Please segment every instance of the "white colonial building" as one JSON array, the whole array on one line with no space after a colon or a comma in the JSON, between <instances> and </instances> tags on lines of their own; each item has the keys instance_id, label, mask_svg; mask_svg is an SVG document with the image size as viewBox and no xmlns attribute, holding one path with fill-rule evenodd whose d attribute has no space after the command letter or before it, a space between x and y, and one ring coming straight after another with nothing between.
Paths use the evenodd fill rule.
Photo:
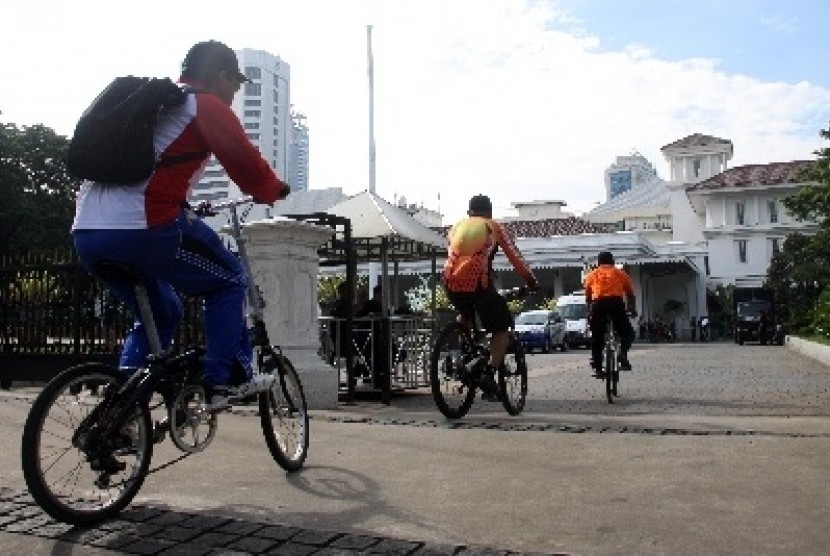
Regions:
<instances>
[{"instance_id":1,"label":"white colonial building","mask_svg":"<svg viewBox=\"0 0 830 556\"><path fill-rule=\"evenodd\" d=\"M802 175L812 161L795 161L736 167L684 188L685 200L695 217L682 232L690 238L701 236L707 248L706 270L708 286L727 285L759 287L763 284L773 254L779 250L788 234L796 232L811 234L817 231L817 223L796 221L785 209L782 200L807 184ZM679 195L676 202L685 211L684 200Z\"/></svg>"},{"instance_id":2,"label":"white colonial building","mask_svg":"<svg viewBox=\"0 0 830 556\"><path fill-rule=\"evenodd\" d=\"M763 284L773 253L779 249L787 235L794 232L809 234L816 232L816 223L795 221L784 208L782 200L807 184L801 176L812 161L777 162L728 168L734 149L731 141L701 134L693 134L660 148L670 168L670 181L661 180L639 153L619 158L606 172L607 201L584 215L583 219L597 226L606 226L608 232L562 236L525 233L518 245L543 276L547 269L552 269L554 287L561 282L564 292L574 284L574 273L569 271L568 255L593 263L599 250L608 249L628 268L638 290L638 311L646 317L673 318L681 324L706 313L706 291L727 285L759 287ZM663 308L669 300L682 302L684 308L675 315L666 315ZM516 222L514 230L520 237L527 225ZM562 202L550 202L558 207Z\"/></svg>"}]
</instances>

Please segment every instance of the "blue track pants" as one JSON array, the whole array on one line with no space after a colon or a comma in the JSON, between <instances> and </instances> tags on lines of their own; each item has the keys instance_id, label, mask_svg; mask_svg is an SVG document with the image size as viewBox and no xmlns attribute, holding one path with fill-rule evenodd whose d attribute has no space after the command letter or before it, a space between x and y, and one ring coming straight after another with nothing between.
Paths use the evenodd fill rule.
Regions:
<instances>
[{"instance_id":1,"label":"blue track pants","mask_svg":"<svg viewBox=\"0 0 830 556\"><path fill-rule=\"evenodd\" d=\"M177 220L165 226L153 229L107 230L75 230L74 243L82 264L94 275L98 262L106 260L128 265L143 274L163 350L169 348L182 315L182 307L177 292L187 296L201 297L204 301L204 321L207 355L204 373L206 383L213 386L229 384L232 366L236 361L250 378L252 350L244 316L244 308L247 278L240 262L223 244L219 236L198 218L184 212ZM120 367L145 367L149 346L143 323L137 309L133 284L125 282L107 282L107 286L137 315L134 327L129 331L120 360Z\"/></svg>"}]
</instances>

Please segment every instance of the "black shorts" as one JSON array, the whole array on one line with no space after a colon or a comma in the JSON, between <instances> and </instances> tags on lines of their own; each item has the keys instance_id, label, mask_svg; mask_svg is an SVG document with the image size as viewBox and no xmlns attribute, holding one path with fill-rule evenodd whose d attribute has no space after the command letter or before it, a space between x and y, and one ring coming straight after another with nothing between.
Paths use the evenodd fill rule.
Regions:
<instances>
[{"instance_id":1,"label":"black shorts","mask_svg":"<svg viewBox=\"0 0 830 556\"><path fill-rule=\"evenodd\" d=\"M514 323L505 298L494 289L488 289L471 292L447 292L448 298L458 312L471 321L476 313L479 317L482 327L489 332L500 332L509 330Z\"/></svg>"}]
</instances>

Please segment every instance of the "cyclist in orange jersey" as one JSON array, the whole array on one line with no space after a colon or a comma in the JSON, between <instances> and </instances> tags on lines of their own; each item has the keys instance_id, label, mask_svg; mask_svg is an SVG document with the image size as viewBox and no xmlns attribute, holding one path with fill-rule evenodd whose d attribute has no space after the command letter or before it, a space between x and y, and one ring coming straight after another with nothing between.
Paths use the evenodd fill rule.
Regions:
<instances>
[{"instance_id":1,"label":"cyclist in orange jersey","mask_svg":"<svg viewBox=\"0 0 830 556\"><path fill-rule=\"evenodd\" d=\"M589 306L589 318L592 337L592 365L596 378L606 378L602 369L602 355L606 322L606 316L610 315L621 340L619 359L619 370L631 371L631 366L628 357L628 352L633 342L635 333L626 312L636 316L636 301L632 281L628 274L615 266L613 255L608 251L601 251L598 256L598 267L589 273L584 280L584 285L586 301Z\"/></svg>"},{"instance_id":2,"label":"cyclist in orange jersey","mask_svg":"<svg viewBox=\"0 0 830 556\"><path fill-rule=\"evenodd\" d=\"M509 341L508 331L513 322L506 301L495 288L492 277L492 262L499 247L531 290L538 290L538 281L520 253L508 231L492 218L492 205L488 196L476 194L469 202L468 217L455 224L449 232L448 257L443 270L443 280L449 299L458 312L461 321L471 326L477 312L485 330L492 333L489 363L483 377L484 395L491 400L498 397L495 379L495 370L503 364Z\"/></svg>"}]
</instances>

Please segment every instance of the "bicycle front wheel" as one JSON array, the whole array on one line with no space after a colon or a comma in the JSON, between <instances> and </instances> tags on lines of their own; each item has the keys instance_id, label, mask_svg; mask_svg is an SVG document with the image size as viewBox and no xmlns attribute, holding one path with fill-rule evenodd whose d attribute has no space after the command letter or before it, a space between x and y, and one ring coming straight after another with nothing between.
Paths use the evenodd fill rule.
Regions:
<instances>
[{"instance_id":1,"label":"bicycle front wheel","mask_svg":"<svg viewBox=\"0 0 830 556\"><path fill-rule=\"evenodd\" d=\"M451 322L441 330L433 347L430 362L430 384L434 400L440 412L449 419L460 419L469 411L474 399L475 388L471 367L474 359L472 355L473 343L470 331L465 325L457 322Z\"/></svg>"},{"instance_id":2,"label":"bicycle front wheel","mask_svg":"<svg viewBox=\"0 0 830 556\"><path fill-rule=\"evenodd\" d=\"M275 367L272 371L275 379L268 391L259 394L259 408L262 428L269 451L278 464L285 470L289 472L297 471L302 467L307 456L309 444L309 417L305 398L300 378L290 361L284 356L274 354L270 359Z\"/></svg>"},{"instance_id":3,"label":"bicycle front wheel","mask_svg":"<svg viewBox=\"0 0 830 556\"><path fill-rule=\"evenodd\" d=\"M68 369L51 380L36 398L25 422L21 448L21 455L24 478L34 500L53 518L72 525L90 525L114 516L129 504L140 488L147 474L152 454L152 423L148 407L137 406L133 415L113 439L99 438L103 426L112 415L101 404L108 389L121 387L126 377L116 369L95 362Z\"/></svg>"},{"instance_id":4,"label":"bicycle front wheel","mask_svg":"<svg viewBox=\"0 0 830 556\"><path fill-rule=\"evenodd\" d=\"M515 416L521 413L525 405L527 390L528 372L523 345L511 334L507 352L503 364L498 371L498 381L502 404L508 414Z\"/></svg>"}]
</instances>

